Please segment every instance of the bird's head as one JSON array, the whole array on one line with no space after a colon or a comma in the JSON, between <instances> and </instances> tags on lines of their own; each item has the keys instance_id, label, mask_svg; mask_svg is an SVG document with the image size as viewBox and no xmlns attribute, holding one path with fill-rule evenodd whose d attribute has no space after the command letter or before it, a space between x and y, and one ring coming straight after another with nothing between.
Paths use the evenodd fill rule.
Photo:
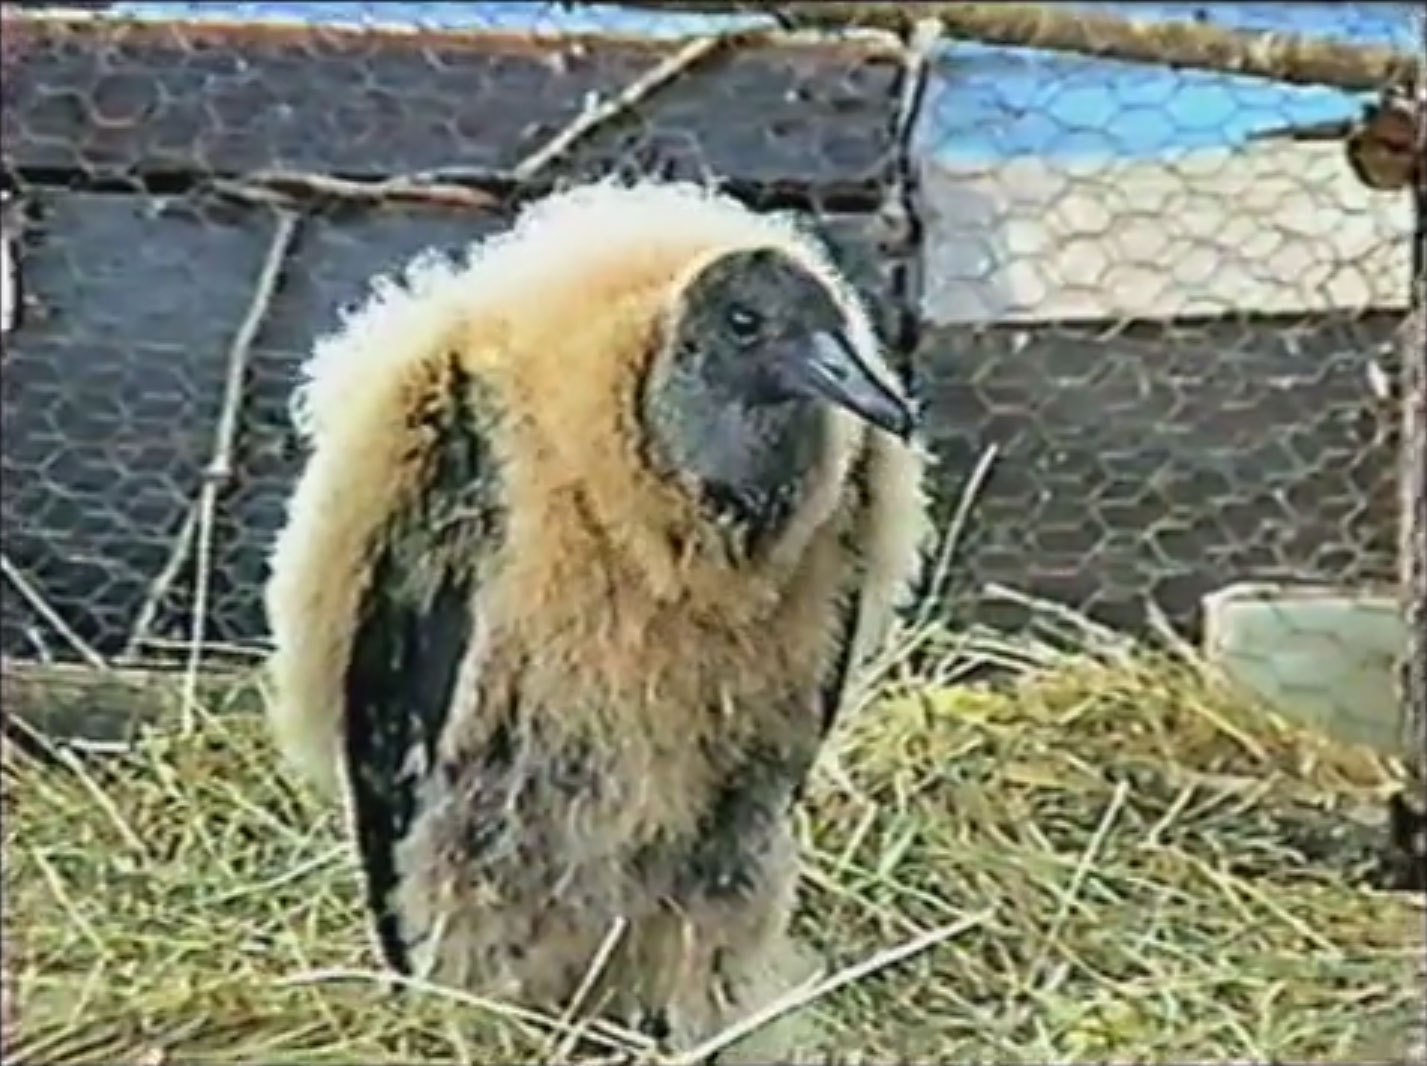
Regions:
<instances>
[{"instance_id":1,"label":"bird's head","mask_svg":"<svg viewBox=\"0 0 1427 1066\"><path fill-rule=\"evenodd\" d=\"M646 377L641 414L657 460L693 482L722 515L769 534L796 504L800 487L824 454L833 419L841 412L906 440L915 428L915 411L895 383L888 381L875 353L867 351L843 301L811 270L776 248L762 247L721 252L701 265L678 286L667 312L661 347Z\"/></svg>"}]
</instances>

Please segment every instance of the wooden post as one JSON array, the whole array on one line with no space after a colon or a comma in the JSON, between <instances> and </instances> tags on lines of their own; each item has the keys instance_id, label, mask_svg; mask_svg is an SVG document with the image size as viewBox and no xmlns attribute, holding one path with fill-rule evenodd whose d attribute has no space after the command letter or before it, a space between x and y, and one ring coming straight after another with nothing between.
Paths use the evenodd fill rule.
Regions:
<instances>
[{"instance_id":1,"label":"wooden post","mask_svg":"<svg viewBox=\"0 0 1427 1066\"><path fill-rule=\"evenodd\" d=\"M1419 164L1427 150L1427 94L1419 91L1416 105L1415 158L1419 161L1412 185L1415 211L1409 317L1403 332L1402 364L1401 521L1400 554L1403 604L1407 638L1401 671L1402 725L1409 779L1406 790L1392 805L1394 845L1405 854L1404 883L1415 889L1427 888L1427 169Z\"/></svg>"}]
</instances>

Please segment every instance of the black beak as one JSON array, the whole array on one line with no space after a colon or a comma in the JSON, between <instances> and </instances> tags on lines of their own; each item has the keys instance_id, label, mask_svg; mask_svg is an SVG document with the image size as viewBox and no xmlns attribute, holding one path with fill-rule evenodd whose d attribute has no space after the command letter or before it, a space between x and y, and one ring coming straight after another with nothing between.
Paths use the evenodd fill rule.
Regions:
<instances>
[{"instance_id":1,"label":"black beak","mask_svg":"<svg viewBox=\"0 0 1427 1066\"><path fill-rule=\"evenodd\" d=\"M916 427L916 416L908 401L896 394L866 364L849 340L840 331L825 331L814 334L811 339L811 349L800 363L796 372L803 390L832 402L891 434L906 441Z\"/></svg>"}]
</instances>

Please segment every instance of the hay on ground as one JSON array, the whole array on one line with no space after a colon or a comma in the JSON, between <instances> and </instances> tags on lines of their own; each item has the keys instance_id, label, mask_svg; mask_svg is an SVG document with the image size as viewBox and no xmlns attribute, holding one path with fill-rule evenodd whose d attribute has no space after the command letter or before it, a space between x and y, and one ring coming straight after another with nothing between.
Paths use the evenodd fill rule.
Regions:
<instances>
[{"instance_id":1,"label":"hay on ground","mask_svg":"<svg viewBox=\"0 0 1427 1066\"><path fill-rule=\"evenodd\" d=\"M943 929L957 934L868 972L816 1001L814 1012L839 1061L1400 1061L1422 1014L1423 911L1419 898L1369 888L1389 767L1370 753L1334 746L1274 721L1180 661L1120 654L1060 657L1000 686L950 685L901 676L843 730L821 766L804 827L807 868L798 924L832 973ZM399 997L378 983L341 818L280 772L256 715L212 716L195 736L152 731L128 754L49 766L7 742L3 778L7 1062L366 1063L554 1061L574 1046L555 1020L415 986ZM588 1061L621 1061L623 1036L604 1030L586 1034L578 1052Z\"/></svg>"}]
</instances>

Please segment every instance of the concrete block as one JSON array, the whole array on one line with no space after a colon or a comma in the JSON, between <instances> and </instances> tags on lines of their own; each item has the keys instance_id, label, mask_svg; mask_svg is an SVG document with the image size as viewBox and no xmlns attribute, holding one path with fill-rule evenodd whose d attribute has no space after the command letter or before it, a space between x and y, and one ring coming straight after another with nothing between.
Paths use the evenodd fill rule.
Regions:
<instances>
[{"instance_id":1,"label":"concrete block","mask_svg":"<svg viewBox=\"0 0 1427 1066\"><path fill-rule=\"evenodd\" d=\"M1203 598L1203 647L1206 657L1232 680L1259 694L1282 714L1344 741L1366 744L1389 754L1401 750L1401 733L1395 671L1406 644L1406 627L1393 590L1241 582L1212 592Z\"/></svg>"}]
</instances>

